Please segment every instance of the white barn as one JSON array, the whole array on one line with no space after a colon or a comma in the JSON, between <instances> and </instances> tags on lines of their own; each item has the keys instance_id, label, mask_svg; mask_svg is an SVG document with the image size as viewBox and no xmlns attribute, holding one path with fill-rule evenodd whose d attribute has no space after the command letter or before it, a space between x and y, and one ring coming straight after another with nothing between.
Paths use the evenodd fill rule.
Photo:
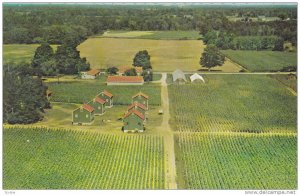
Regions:
<instances>
[{"instance_id":1,"label":"white barn","mask_svg":"<svg viewBox=\"0 0 300 195\"><path fill-rule=\"evenodd\" d=\"M203 81L201 82L205 83L205 81L202 76L197 73L196 73L191 76L190 77L191 82L194 83L192 82Z\"/></svg>"}]
</instances>

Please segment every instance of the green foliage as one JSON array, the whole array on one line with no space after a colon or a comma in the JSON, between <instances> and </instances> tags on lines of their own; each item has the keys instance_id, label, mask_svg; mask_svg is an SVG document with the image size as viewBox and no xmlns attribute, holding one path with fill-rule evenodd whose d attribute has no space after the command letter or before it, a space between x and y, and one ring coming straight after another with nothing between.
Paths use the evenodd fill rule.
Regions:
<instances>
[{"instance_id":1,"label":"green foliage","mask_svg":"<svg viewBox=\"0 0 300 195\"><path fill-rule=\"evenodd\" d=\"M213 44L217 46L219 48L224 49L228 49L233 47L232 44L232 42L234 38L234 34L230 33L227 33L223 31L217 31L213 30L208 32L207 32L204 37L203 40L205 44Z\"/></svg>"},{"instance_id":2,"label":"green foliage","mask_svg":"<svg viewBox=\"0 0 300 195\"><path fill-rule=\"evenodd\" d=\"M145 69L144 71L143 69L142 75L144 79L144 81L149 82L149 81L153 81L153 73L152 69Z\"/></svg>"},{"instance_id":3,"label":"green foliage","mask_svg":"<svg viewBox=\"0 0 300 195\"><path fill-rule=\"evenodd\" d=\"M285 67L292 67L296 68L297 66L297 53L289 52L267 51L246 51L226 50L222 50L222 54L223 53L229 58L233 61L239 64L247 69L251 71L256 71L260 72L269 71L279 71L283 69Z\"/></svg>"},{"instance_id":4,"label":"green foliage","mask_svg":"<svg viewBox=\"0 0 300 195\"><path fill-rule=\"evenodd\" d=\"M132 69L126 70L124 74L127 76L137 76L137 73L135 68L130 68Z\"/></svg>"},{"instance_id":5,"label":"green foliage","mask_svg":"<svg viewBox=\"0 0 300 195\"><path fill-rule=\"evenodd\" d=\"M179 183L179 188L190 189L217 189L221 190L232 189L297 189L297 137L288 135L243 135L199 134L193 133L191 134L177 134L178 149L176 153L177 158L183 166L182 169L178 174L184 178L185 184Z\"/></svg>"},{"instance_id":6,"label":"green foliage","mask_svg":"<svg viewBox=\"0 0 300 195\"><path fill-rule=\"evenodd\" d=\"M116 75L119 69L118 68L113 66L114 67L111 67L107 68L106 72L111 75Z\"/></svg>"},{"instance_id":7,"label":"green foliage","mask_svg":"<svg viewBox=\"0 0 300 195\"><path fill-rule=\"evenodd\" d=\"M150 60L150 55L149 55L147 50L142 50L144 51L139 51L135 56L133 60L133 66L142 67L144 71L145 70L148 69L152 69L151 63Z\"/></svg>"},{"instance_id":8,"label":"green foliage","mask_svg":"<svg viewBox=\"0 0 300 195\"><path fill-rule=\"evenodd\" d=\"M216 66L222 66L225 60L225 57L219 50L215 45L208 45L204 50L200 59L200 65L209 69Z\"/></svg>"},{"instance_id":9,"label":"green foliage","mask_svg":"<svg viewBox=\"0 0 300 195\"><path fill-rule=\"evenodd\" d=\"M274 44L274 46L273 50L276 51L283 51L284 49L284 42L283 38L278 38Z\"/></svg>"},{"instance_id":10,"label":"green foliage","mask_svg":"<svg viewBox=\"0 0 300 195\"><path fill-rule=\"evenodd\" d=\"M266 132L296 132L297 122L297 97L275 80L263 75L208 75L204 77L205 84L185 85L187 86L173 85L169 86L170 111L172 118L170 123L174 125L174 130L182 132L230 132L251 132L255 133Z\"/></svg>"},{"instance_id":11,"label":"green foliage","mask_svg":"<svg viewBox=\"0 0 300 195\"><path fill-rule=\"evenodd\" d=\"M101 85L98 80L95 81L90 81L68 82L60 82L59 84L55 83L48 83L48 87L53 93L51 97L51 101L57 102L80 103L88 102L103 90L107 90L114 95L114 104L119 105L128 105L132 103L132 96L141 91L146 94L150 95L149 102L150 105L161 105L161 100L160 85L155 85L145 84L141 86L113 86Z\"/></svg>"},{"instance_id":12,"label":"green foliage","mask_svg":"<svg viewBox=\"0 0 300 195\"><path fill-rule=\"evenodd\" d=\"M163 137L147 135L125 135L102 134L83 131L73 131L61 129L54 130L45 128L26 128L15 127L4 129L3 140L3 189L60 189L62 190L85 189L165 189L164 147Z\"/></svg>"},{"instance_id":13,"label":"green foliage","mask_svg":"<svg viewBox=\"0 0 300 195\"><path fill-rule=\"evenodd\" d=\"M44 108L48 108L50 105L46 97L46 93L47 87L45 86L40 78L32 78L32 76L28 76L29 72L20 71L23 69L10 67L9 65L4 66L3 89L3 121L9 123L14 124L16 123L21 124L25 124L37 122L43 118L42 112L44 111Z\"/></svg>"},{"instance_id":14,"label":"green foliage","mask_svg":"<svg viewBox=\"0 0 300 195\"><path fill-rule=\"evenodd\" d=\"M34 70L36 75L40 75L45 74L41 69L42 68L42 64L47 66L47 67L43 69L49 74L49 70L50 63L53 70L54 68L54 74L56 71L56 62L52 60L54 58L54 53L52 48L48 43L44 43L40 45L42 46L37 47L36 51L31 64ZM48 61L50 61L51 59L51 62Z\"/></svg>"},{"instance_id":15,"label":"green foliage","mask_svg":"<svg viewBox=\"0 0 300 195\"><path fill-rule=\"evenodd\" d=\"M278 44L278 40L282 40L281 39L280 37L272 36L240 36L233 39L233 40L231 49L244 50L257 50L268 49L272 49L274 48L276 43ZM282 48L283 46L283 41L282 43Z\"/></svg>"}]
</instances>

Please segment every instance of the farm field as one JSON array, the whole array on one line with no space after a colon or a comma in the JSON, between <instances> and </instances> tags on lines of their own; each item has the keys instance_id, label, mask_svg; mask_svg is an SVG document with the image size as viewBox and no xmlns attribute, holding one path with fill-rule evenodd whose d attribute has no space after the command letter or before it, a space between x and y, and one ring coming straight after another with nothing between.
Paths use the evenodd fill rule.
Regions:
<instances>
[{"instance_id":1,"label":"farm field","mask_svg":"<svg viewBox=\"0 0 300 195\"><path fill-rule=\"evenodd\" d=\"M47 84L49 88L53 93L50 101L56 102L79 103L79 104L90 101L93 98L103 90L107 90L114 95L114 104L119 105L128 105L132 103L131 97L140 91L150 96L149 101L149 105L160 105L161 103L160 90L160 86L157 84L146 84L139 86L107 86L102 82L98 80L91 80L87 81L79 80L78 81L66 82L60 82L59 84L55 82L48 82Z\"/></svg>"},{"instance_id":2,"label":"farm field","mask_svg":"<svg viewBox=\"0 0 300 195\"><path fill-rule=\"evenodd\" d=\"M202 37L199 33L198 31L106 31L101 35L95 37L115 38L130 38L147 39L166 40L196 40Z\"/></svg>"},{"instance_id":3,"label":"farm field","mask_svg":"<svg viewBox=\"0 0 300 195\"><path fill-rule=\"evenodd\" d=\"M185 71L195 71L201 68L199 64L200 57L205 47L202 41L198 40L155 40L137 39L115 38L89 38L77 47L80 52L81 57L86 57L90 63L92 68L106 68L112 66L119 66L130 65L133 63L133 59L136 53L141 50L147 50L151 57L151 62L154 71L158 72L161 71L173 71L179 68ZM238 72L240 69L236 64L226 61L224 66L218 68L219 70L223 70L229 72Z\"/></svg>"},{"instance_id":4,"label":"farm field","mask_svg":"<svg viewBox=\"0 0 300 195\"><path fill-rule=\"evenodd\" d=\"M170 107L171 119L170 123L175 131L182 132L252 132L256 133L265 132L296 132L297 118L297 97L292 94L288 89L276 80L264 75L205 75L204 79L206 83L179 85L171 85L168 87L169 91Z\"/></svg>"},{"instance_id":5,"label":"farm field","mask_svg":"<svg viewBox=\"0 0 300 195\"><path fill-rule=\"evenodd\" d=\"M226 135L195 133L179 133L175 135L176 145L177 172L180 179L178 184L179 189L247 189L297 189L297 136L277 135L262 135L254 134L238 135L230 134Z\"/></svg>"},{"instance_id":6,"label":"farm field","mask_svg":"<svg viewBox=\"0 0 300 195\"><path fill-rule=\"evenodd\" d=\"M164 153L163 138L160 136L129 134L118 135L90 133L91 132L64 130L65 129L54 130L43 128L26 128L15 127L11 128L4 128L3 145L4 149L3 168L3 188L12 190L19 189L165 189L164 162Z\"/></svg>"},{"instance_id":7,"label":"farm field","mask_svg":"<svg viewBox=\"0 0 300 195\"><path fill-rule=\"evenodd\" d=\"M244 67L249 70L255 72L276 71L280 71L282 68L290 66L297 67L297 53L295 52L289 52L267 51L256 51L226 50L222 50L222 54L223 52L228 58Z\"/></svg>"},{"instance_id":8,"label":"farm field","mask_svg":"<svg viewBox=\"0 0 300 195\"><path fill-rule=\"evenodd\" d=\"M297 80L294 76L288 75L282 75L278 74L276 75L270 75L270 77L275 79L277 80L286 86L290 88L296 92L297 92Z\"/></svg>"},{"instance_id":9,"label":"farm field","mask_svg":"<svg viewBox=\"0 0 300 195\"><path fill-rule=\"evenodd\" d=\"M34 55L36 48L40 45L38 44L4 44L3 47L3 62L6 63L15 63L17 64L23 62L27 63L31 63L31 61ZM52 45L53 49L56 50L57 46L58 45Z\"/></svg>"}]
</instances>

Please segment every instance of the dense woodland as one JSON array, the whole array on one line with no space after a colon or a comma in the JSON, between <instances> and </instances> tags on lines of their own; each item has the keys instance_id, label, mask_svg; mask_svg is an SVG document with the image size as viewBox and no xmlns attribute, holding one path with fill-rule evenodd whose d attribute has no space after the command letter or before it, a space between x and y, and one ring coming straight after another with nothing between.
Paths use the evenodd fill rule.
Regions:
<instances>
[{"instance_id":1,"label":"dense woodland","mask_svg":"<svg viewBox=\"0 0 300 195\"><path fill-rule=\"evenodd\" d=\"M40 43L45 41L51 44L60 44L66 40L72 40L77 44L91 35L99 34L106 30L196 30L203 35L212 30L220 31L239 36L275 36L282 37L285 41L289 41L296 45L297 29L297 10L296 6L230 6L195 6L152 6L148 5L122 6L96 5L31 5L16 6L15 4L6 4L3 8L3 23L4 43ZM280 21L252 21L251 17L278 17ZM228 16L243 17L238 21L232 21L228 20Z\"/></svg>"}]
</instances>

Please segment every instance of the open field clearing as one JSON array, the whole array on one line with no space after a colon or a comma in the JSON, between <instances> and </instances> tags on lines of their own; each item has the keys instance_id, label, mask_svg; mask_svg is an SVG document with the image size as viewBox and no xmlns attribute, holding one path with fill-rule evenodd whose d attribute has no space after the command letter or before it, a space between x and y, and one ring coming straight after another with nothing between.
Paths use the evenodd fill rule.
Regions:
<instances>
[{"instance_id":1,"label":"open field clearing","mask_svg":"<svg viewBox=\"0 0 300 195\"><path fill-rule=\"evenodd\" d=\"M82 126L76 125L72 125L72 112L81 105L79 104L57 103L53 102L51 103L52 109L45 110L44 119L36 123L27 125L18 125L29 128L34 127L46 127L57 128L70 129L80 131L84 131L101 133L120 134L125 134L121 131L123 124L121 119L128 107L127 105L116 105L111 108L107 109L103 115L99 116L95 116L94 122L90 125ZM154 134L160 133L158 129L162 122L162 115L159 115L158 112L160 108L159 106L150 106L146 116L148 118L145 124L145 132L142 134ZM13 127L16 125L11 125L5 124L6 127Z\"/></svg>"},{"instance_id":2,"label":"open field clearing","mask_svg":"<svg viewBox=\"0 0 300 195\"><path fill-rule=\"evenodd\" d=\"M3 62L6 63L15 63L17 64L23 62L27 63L31 63L31 61L34 56L35 51L39 44L4 44L3 47ZM53 49L56 50L57 45L52 45Z\"/></svg>"},{"instance_id":3,"label":"open field clearing","mask_svg":"<svg viewBox=\"0 0 300 195\"><path fill-rule=\"evenodd\" d=\"M107 86L102 82L98 80L92 80L88 81L78 80L80 81L64 82L60 82L59 84L55 82L48 82L47 84L49 88L53 93L50 101L58 102L75 103L81 103L88 102L103 90L107 90L114 95L114 104L119 105L128 105L132 103L132 96L141 91L149 96L149 105L161 105L160 90L160 86L157 84L146 84L139 86Z\"/></svg>"},{"instance_id":4,"label":"open field clearing","mask_svg":"<svg viewBox=\"0 0 300 195\"><path fill-rule=\"evenodd\" d=\"M90 38L77 47L82 57L86 57L90 63L92 68L106 68L110 66L119 66L130 65L133 63L133 59L136 53L141 50L147 50L151 57L151 62L154 71L173 71L179 68L185 71L195 71L201 68L199 64L200 57L205 47L202 41L198 40L156 40L134 39L108 38ZM218 69L225 69L229 72L236 72L239 70L234 63L226 62L224 66Z\"/></svg>"},{"instance_id":5,"label":"open field clearing","mask_svg":"<svg viewBox=\"0 0 300 195\"><path fill-rule=\"evenodd\" d=\"M78 132L63 130L62 129L57 131L44 128L5 128L3 136L4 141L3 145L4 149L3 168L3 188L6 189L165 189L164 172L164 153L163 138L159 136L155 136L135 134L114 135L89 133L84 131Z\"/></svg>"},{"instance_id":6,"label":"open field clearing","mask_svg":"<svg viewBox=\"0 0 300 195\"><path fill-rule=\"evenodd\" d=\"M221 135L189 133L178 133L176 136L176 145L177 171L180 179L178 184L180 189L264 189L297 189L297 137L284 135L277 136L271 135L259 135L255 134L249 135Z\"/></svg>"},{"instance_id":7,"label":"open field clearing","mask_svg":"<svg viewBox=\"0 0 300 195\"><path fill-rule=\"evenodd\" d=\"M103 33L104 34L96 37L116 38L129 38L148 39L167 40L196 40L202 37L203 36L200 36L198 31L107 31Z\"/></svg>"},{"instance_id":8,"label":"open field clearing","mask_svg":"<svg viewBox=\"0 0 300 195\"><path fill-rule=\"evenodd\" d=\"M253 132L257 133L264 132L295 132L297 121L297 97L293 94L283 85L274 79L264 75L205 75L204 79L206 83L179 85L169 85L169 91L171 122L170 123L175 131L186 132Z\"/></svg>"},{"instance_id":9,"label":"open field clearing","mask_svg":"<svg viewBox=\"0 0 300 195\"><path fill-rule=\"evenodd\" d=\"M252 51L230 50L222 50L222 54L223 52L228 58L244 67L249 70L254 72L271 71L278 71L285 67L292 66L297 67L297 53L295 52L289 52L267 51Z\"/></svg>"}]
</instances>

